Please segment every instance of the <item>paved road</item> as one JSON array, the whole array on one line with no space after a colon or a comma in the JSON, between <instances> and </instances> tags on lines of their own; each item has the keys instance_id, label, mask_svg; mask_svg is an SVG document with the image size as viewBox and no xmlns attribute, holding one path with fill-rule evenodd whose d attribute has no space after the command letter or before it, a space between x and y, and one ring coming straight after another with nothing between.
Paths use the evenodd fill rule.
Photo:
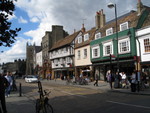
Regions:
<instances>
[{"instance_id":1,"label":"paved road","mask_svg":"<svg viewBox=\"0 0 150 113\"><path fill-rule=\"evenodd\" d=\"M43 86L43 89L50 90L51 92L49 99L50 97L50 102L54 109L54 113L111 113L150 113L150 96L140 95L133 95L129 94L117 93L109 91L91 89L82 87L78 87L69 85L70 86L65 85L55 84L51 84L48 82L42 82ZM22 87L24 95L21 97L17 97L15 94L13 98L13 94L10 98L7 98L7 105L9 113L35 113L34 104L35 106L35 99L38 98L38 93L37 84L32 84L24 83L24 81L19 81L22 82Z\"/></svg>"}]
</instances>

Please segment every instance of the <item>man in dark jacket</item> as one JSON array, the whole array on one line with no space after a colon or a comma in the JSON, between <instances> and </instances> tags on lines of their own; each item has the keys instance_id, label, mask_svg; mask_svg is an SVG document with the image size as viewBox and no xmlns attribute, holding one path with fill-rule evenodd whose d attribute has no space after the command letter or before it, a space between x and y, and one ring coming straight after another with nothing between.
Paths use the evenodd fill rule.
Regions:
<instances>
[{"instance_id":1,"label":"man in dark jacket","mask_svg":"<svg viewBox=\"0 0 150 113\"><path fill-rule=\"evenodd\" d=\"M7 113L6 107L5 96L5 90L8 85L8 82L6 78L0 74L0 99L3 112L3 113ZM0 109L1 109L1 108L0 107ZM1 110L0 112L1 113Z\"/></svg>"}]
</instances>

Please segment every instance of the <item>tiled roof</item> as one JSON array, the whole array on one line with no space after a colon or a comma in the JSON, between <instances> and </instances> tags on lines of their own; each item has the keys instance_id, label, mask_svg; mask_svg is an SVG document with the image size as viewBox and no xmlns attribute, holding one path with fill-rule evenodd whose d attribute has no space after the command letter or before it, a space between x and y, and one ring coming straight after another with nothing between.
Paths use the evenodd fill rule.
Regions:
<instances>
[{"instance_id":1,"label":"tiled roof","mask_svg":"<svg viewBox=\"0 0 150 113\"><path fill-rule=\"evenodd\" d=\"M63 46L71 44L71 43L76 37L76 36L81 32L80 31L73 33L73 34L68 36L61 40L57 41L54 45L50 50L51 51L55 49L63 47Z\"/></svg>"},{"instance_id":2,"label":"tiled roof","mask_svg":"<svg viewBox=\"0 0 150 113\"><path fill-rule=\"evenodd\" d=\"M83 33L82 32L82 36L84 36L84 34L89 33L89 40L85 41L81 43L75 42L75 49L81 47L88 45L91 41L92 40L94 39L96 29L94 28L90 30ZM82 38L82 40L83 40L83 39Z\"/></svg>"},{"instance_id":3,"label":"tiled roof","mask_svg":"<svg viewBox=\"0 0 150 113\"><path fill-rule=\"evenodd\" d=\"M41 46L35 46L35 52L37 53L41 51L42 50Z\"/></svg>"}]
</instances>

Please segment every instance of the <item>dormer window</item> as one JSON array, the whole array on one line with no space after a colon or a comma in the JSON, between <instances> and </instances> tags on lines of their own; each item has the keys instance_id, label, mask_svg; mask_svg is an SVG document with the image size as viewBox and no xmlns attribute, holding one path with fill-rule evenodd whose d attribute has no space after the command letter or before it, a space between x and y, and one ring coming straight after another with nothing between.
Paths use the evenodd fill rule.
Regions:
<instances>
[{"instance_id":1,"label":"dormer window","mask_svg":"<svg viewBox=\"0 0 150 113\"><path fill-rule=\"evenodd\" d=\"M84 35L84 41L90 40L89 39L89 34L88 33Z\"/></svg>"},{"instance_id":2,"label":"dormer window","mask_svg":"<svg viewBox=\"0 0 150 113\"><path fill-rule=\"evenodd\" d=\"M82 36L79 36L78 39L78 43L82 43Z\"/></svg>"},{"instance_id":3,"label":"dormer window","mask_svg":"<svg viewBox=\"0 0 150 113\"><path fill-rule=\"evenodd\" d=\"M124 30L128 29L128 22L126 22L121 24L120 25L120 31L124 31Z\"/></svg>"},{"instance_id":4,"label":"dormer window","mask_svg":"<svg viewBox=\"0 0 150 113\"><path fill-rule=\"evenodd\" d=\"M101 38L101 33L99 32L95 34L95 39L97 39Z\"/></svg>"},{"instance_id":5,"label":"dormer window","mask_svg":"<svg viewBox=\"0 0 150 113\"><path fill-rule=\"evenodd\" d=\"M113 28L110 28L106 30L106 36L113 34Z\"/></svg>"}]
</instances>

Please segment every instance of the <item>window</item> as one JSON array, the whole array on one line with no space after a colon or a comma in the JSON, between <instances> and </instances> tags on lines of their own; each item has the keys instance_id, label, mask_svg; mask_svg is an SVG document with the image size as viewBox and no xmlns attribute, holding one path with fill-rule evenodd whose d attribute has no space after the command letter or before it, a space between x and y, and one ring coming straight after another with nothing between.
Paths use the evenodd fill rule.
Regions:
<instances>
[{"instance_id":1,"label":"window","mask_svg":"<svg viewBox=\"0 0 150 113\"><path fill-rule=\"evenodd\" d=\"M80 50L78 50L78 59L80 59Z\"/></svg>"},{"instance_id":2,"label":"window","mask_svg":"<svg viewBox=\"0 0 150 113\"><path fill-rule=\"evenodd\" d=\"M69 63L71 62L71 58L70 57L66 57L66 62Z\"/></svg>"},{"instance_id":3,"label":"window","mask_svg":"<svg viewBox=\"0 0 150 113\"><path fill-rule=\"evenodd\" d=\"M101 38L101 33L99 32L95 34L95 39L97 39Z\"/></svg>"},{"instance_id":4,"label":"window","mask_svg":"<svg viewBox=\"0 0 150 113\"><path fill-rule=\"evenodd\" d=\"M106 56L112 54L112 45L106 45L108 46L104 46L104 55Z\"/></svg>"},{"instance_id":5,"label":"window","mask_svg":"<svg viewBox=\"0 0 150 113\"><path fill-rule=\"evenodd\" d=\"M128 29L128 22L127 22L120 24L120 31L122 31Z\"/></svg>"},{"instance_id":6,"label":"window","mask_svg":"<svg viewBox=\"0 0 150 113\"><path fill-rule=\"evenodd\" d=\"M125 53L130 52L130 42L129 38L127 38L122 40L121 40L118 42L119 46L119 53Z\"/></svg>"},{"instance_id":7,"label":"window","mask_svg":"<svg viewBox=\"0 0 150 113\"><path fill-rule=\"evenodd\" d=\"M84 49L83 53L84 51L84 58L83 56L84 59L87 58L87 49Z\"/></svg>"},{"instance_id":8,"label":"window","mask_svg":"<svg viewBox=\"0 0 150 113\"><path fill-rule=\"evenodd\" d=\"M110 28L106 30L106 36L113 34L113 28Z\"/></svg>"},{"instance_id":9,"label":"window","mask_svg":"<svg viewBox=\"0 0 150 113\"><path fill-rule=\"evenodd\" d=\"M78 43L82 43L82 36L79 36L78 39Z\"/></svg>"},{"instance_id":10,"label":"window","mask_svg":"<svg viewBox=\"0 0 150 113\"><path fill-rule=\"evenodd\" d=\"M150 52L150 39L148 38L146 39L144 39L144 48L145 52Z\"/></svg>"},{"instance_id":11,"label":"window","mask_svg":"<svg viewBox=\"0 0 150 113\"><path fill-rule=\"evenodd\" d=\"M98 58L100 55L100 51L99 46L95 46L97 47L93 47L92 50L92 58Z\"/></svg>"},{"instance_id":12,"label":"window","mask_svg":"<svg viewBox=\"0 0 150 113\"><path fill-rule=\"evenodd\" d=\"M103 45L103 55L105 56L109 56L107 55L113 54L113 42L111 41L107 42L106 41Z\"/></svg>"},{"instance_id":13,"label":"window","mask_svg":"<svg viewBox=\"0 0 150 113\"><path fill-rule=\"evenodd\" d=\"M89 34L88 33L84 35L84 41L89 40Z\"/></svg>"}]
</instances>

